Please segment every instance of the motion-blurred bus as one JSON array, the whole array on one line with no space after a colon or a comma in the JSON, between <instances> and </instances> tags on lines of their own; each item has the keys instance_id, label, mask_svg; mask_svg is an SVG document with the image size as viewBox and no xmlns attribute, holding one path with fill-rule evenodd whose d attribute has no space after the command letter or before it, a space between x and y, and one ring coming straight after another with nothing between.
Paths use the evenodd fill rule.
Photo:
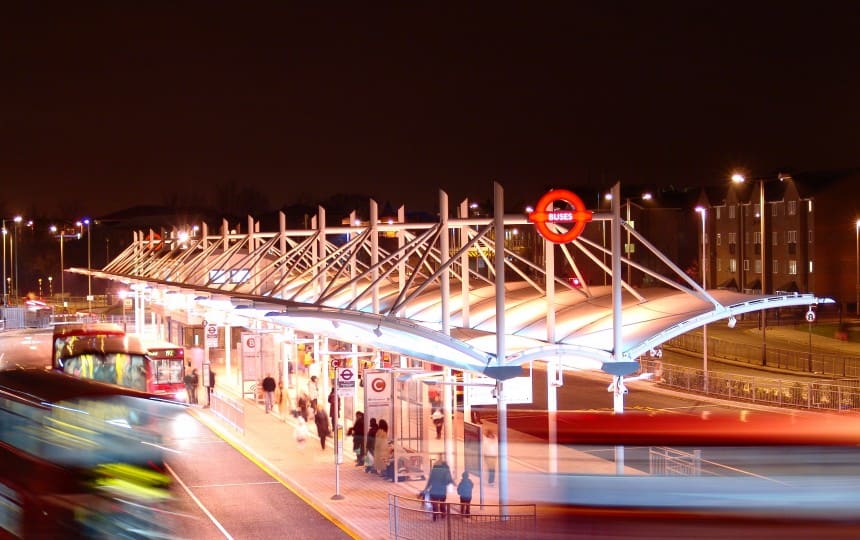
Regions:
<instances>
[{"instance_id":1,"label":"motion-blurred bus","mask_svg":"<svg viewBox=\"0 0 860 540\"><path fill-rule=\"evenodd\" d=\"M0 370L0 537L28 538L168 538L171 533L171 481L163 460L161 438L182 408L140 392L76 378L41 368Z\"/></svg>"},{"instance_id":2,"label":"motion-blurred bus","mask_svg":"<svg viewBox=\"0 0 860 540\"><path fill-rule=\"evenodd\" d=\"M631 411L620 414L597 412L557 412L556 438L560 457L557 474L512 472L518 496L533 501L584 508L703 514L743 517L821 520L860 523L860 417L850 414L745 411L695 414ZM547 416L523 418L537 436L537 426L547 426Z\"/></svg>"},{"instance_id":3,"label":"motion-blurred bus","mask_svg":"<svg viewBox=\"0 0 860 540\"><path fill-rule=\"evenodd\" d=\"M80 377L118 385L153 394L173 400L185 402L187 398L184 382L185 368L184 348L161 340L124 333L119 325L95 324L68 328L56 327L54 333L54 355L52 369Z\"/></svg>"}]
</instances>

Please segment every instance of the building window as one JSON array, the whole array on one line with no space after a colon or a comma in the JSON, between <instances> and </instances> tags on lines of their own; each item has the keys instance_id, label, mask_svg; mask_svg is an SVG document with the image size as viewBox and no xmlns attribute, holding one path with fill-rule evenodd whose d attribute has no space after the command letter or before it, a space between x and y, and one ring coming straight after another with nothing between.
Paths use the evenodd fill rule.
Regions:
<instances>
[{"instance_id":1,"label":"building window","mask_svg":"<svg viewBox=\"0 0 860 540\"><path fill-rule=\"evenodd\" d=\"M738 271L737 270L737 259L733 258L729 259L729 271L733 273Z\"/></svg>"},{"instance_id":2,"label":"building window","mask_svg":"<svg viewBox=\"0 0 860 540\"><path fill-rule=\"evenodd\" d=\"M754 215L757 216L757 217L762 215L760 209L760 204L757 203L753 205L754 210Z\"/></svg>"},{"instance_id":3,"label":"building window","mask_svg":"<svg viewBox=\"0 0 860 540\"><path fill-rule=\"evenodd\" d=\"M811 231L808 231L808 243L812 244L813 242L813 231L809 230Z\"/></svg>"},{"instance_id":4,"label":"building window","mask_svg":"<svg viewBox=\"0 0 860 540\"><path fill-rule=\"evenodd\" d=\"M722 271L722 263L721 265L722 259L718 258L716 260L716 269L718 272Z\"/></svg>"},{"instance_id":5,"label":"building window","mask_svg":"<svg viewBox=\"0 0 860 540\"><path fill-rule=\"evenodd\" d=\"M778 211L779 205L778 203L774 203L773 205L772 203L772 217L778 217Z\"/></svg>"},{"instance_id":6,"label":"building window","mask_svg":"<svg viewBox=\"0 0 860 540\"><path fill-rule=\"evenodd\" d=\"M754 263L755 268L754 271L757 275L762 273L762 263L761 259L756 259Z\"/></svg>"},{"instance_id":7,"label":"building window","mask_svg":"<svg viewBox=\"0 0 860 540\"><path fill-rule=\"evenodd\" d=\"M810 199L808 202L808 213L812 213L813 209L813 203Z\"/></svg>"},{"instance_id":8,"label":"building window","mask_svg":"<svg viewBox=\"0 0 860 540\"><path fill-rule=\"evenodd\" d=\"M779 265L778 260L774 259L772 262L772 273L774 274L778 274L779 272Z\"/></svg>"},{"instance_id":9,"label":"building window","mask_svg":"<svg viewBox=\"0 0 860 540\"><path fill-rule=\"evenodd\" d=\"M728 233L728 241L730 245L732 244L736 244L737 240L737 234L733 232L729 232L731 233Z\"/></svg>"},{"instance_id":10,"label":"building window","mask_svg":"<svg viewBox=\"0 0 860 540\"><path fill-rule=\"evenodd\" d=\"M733 220L736 219L736 205L731 205L729 206L728 207L729 215L729 219Z\"/></svg>"},{"instance_id":11,"label":"building window","mask_svg":"<svg viewBox=\"0 0 860 540\"><path fill-rule=\"evenodd\" d=\"M773 232L772 233L772 245L777 246L778 244L778 239L779 233L775 231Z\"/></svg>"},{"instance_id":12,"label":"building window","mask_svg":"<svg viewBox=\"0 0 860 540\"><path fill-rule=\"evenodd\" d=\"M721 218L721 207L715 207L715 210L716 220L720 220Z\"/></svg>"},{"instance_id":13,"label":"building window","mask_svg":"<svg viewBox=\"0 0 860 540\"><path fill-rule=\"evenodd\" d=\"M750 243L750 236L749 232L745 232L744 239L745 244L749 245L748 244Z\"/></svg>"},{"instance_id":14,"label":"building window","mask_svg":"<svg viewBox=\"0 0 860 540\"><path fill-rule=\"evenodd\" d=\"M788 274L792 275L796 275L797 273L797 261L795 260L789 260L788 263ZM811 265L811 260L810 262L810 267Z\"/></svg>"},{"instance_id":15,"label":"building window","mask_svg":"<svg viewBox=\"0 0 860 540\"><path fill-rule=\"evenodd\" d=\"M789 200L791 201L787 201L787 211L788 215L795 215L796 213L796 201L794 200Z\"/></svg>"},{"instance_id":16,"label":"building window","mask_svg":"<svg viewBox=\"0 0 860 540\"><path fill-rule=\"evenodd\" d=\"M811 261L808 261L808 272L811 274L813 271L813 261L809 260Z\"/></svg>"},{"instance_id":17,"label":"building window","mask_svg":"<svg viewBox=\"0 0 860 540\"><path fill-rule=\"evenodd\" d=\"M744 259L743 262L743 270L745 271L749 271L750 268L749 261L748 259Z\"/></svg>"},{"instance_id":18,"label":"building window","mask_svg":"<svg viewBox=\"0 0 860 540\"><path fill-rule=\"evenodd\" d=\"M721 246L721 233L717 233L716 236L716 244L717 246Z\"/></svg>"}]
</instances>

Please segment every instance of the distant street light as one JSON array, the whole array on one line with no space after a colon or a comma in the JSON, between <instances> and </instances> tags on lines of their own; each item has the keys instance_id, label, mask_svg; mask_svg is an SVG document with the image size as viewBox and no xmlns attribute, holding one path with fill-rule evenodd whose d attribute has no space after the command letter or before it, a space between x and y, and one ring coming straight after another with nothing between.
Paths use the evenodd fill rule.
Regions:
<instances>
[{"instance_id":1,"label":"distant street light","mask_svg":"<svg viewBox=\"0 0 860 540\"><path fill-rule=\"evenodd\" d=\"M706 228L706 219L707 211L705 207L699 206L694 210L701 214L702 230L701 242L702 246L702 267L701 271L702 277L702 288L706 290L707 286L707 267ZM707 323L703 327L703 374L704 372L703 388L706 393L708 392L708 352Z\"/></svg>"},{"instance_id":2,"label":"distant street light","mask_svg":"<svg viewBox=\"0 0 860 540\"><path fill-rule=\"evenodd\" d=\"M48 276L49 290L49 295L53 300L53 278L52 276Z\"/></svg>"}]
</instances>

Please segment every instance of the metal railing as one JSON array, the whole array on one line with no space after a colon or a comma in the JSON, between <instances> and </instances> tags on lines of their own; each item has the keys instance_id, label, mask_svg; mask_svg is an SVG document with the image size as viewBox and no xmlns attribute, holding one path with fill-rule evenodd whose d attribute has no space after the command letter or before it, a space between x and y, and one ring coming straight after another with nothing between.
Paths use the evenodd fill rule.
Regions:
<instances>
[{"instance_id":1,"label":"metal railing","mask_svg":"<svg viewBox=\"0 0 860 540\"><path fill-rule=\"evenodd\" d=\"M841 411L860 409L860 380L828 381L805 381L785 380L754 376L747 376L710 371L708 375L706 391L704 371L700 369L659 363L655 360L643 358L640 363L642 373L656 373L655 381L659 384L687 392L700 393L723 399L756 403L769 406L808 409Z\"/></svg>"},{"instance_id":2,"label":"metal railing","mask_svg":"<svg viewBox=\"0 0 860 540\"><path fill-rule=\"evenodd\" d=\"M460 513L460 502L443 502L435 520L433 510L425 508L425 503L423 499L389 495L389 538L399 540L464 539L482 539L521 538L525 539L536 538L536 506L532 504L505 505L471 504L468 515Z\"/></svg>"},{"instance_id":3,"label":"metal railing","mask_svg":"<svg viewBox=\"0 0 860 540\"><path fill-rule=\"evenodd\" d=\"M860 357L848 354L841 354L817 350L785 349L769 346L766 349L768 367L835 377L860 377ZM762 364L762 346L734 342L718 338L708 337L708 356L758 366ZM697 354L703 354L703 342L701 333L688 333L676 337L666 342L663 347L678 349Z\"/></svg>"},{"instance_id":4,"label":"metal railing","mask_svg":"<svg viewBox=\"0 0 860 540\"><path fill-rule=\"evenodd\" d=\"M244 405L242 401L229 396L216 390L212 390L209 399L209 407L212 413L222 421L240 433L244 435Z\"/></svg>"}]
</instances>

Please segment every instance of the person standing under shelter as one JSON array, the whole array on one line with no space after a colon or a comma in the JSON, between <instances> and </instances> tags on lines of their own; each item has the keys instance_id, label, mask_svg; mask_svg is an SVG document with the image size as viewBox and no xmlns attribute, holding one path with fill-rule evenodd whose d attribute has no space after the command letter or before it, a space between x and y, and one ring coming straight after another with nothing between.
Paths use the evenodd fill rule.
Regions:
<instances>
[{"instance_id":1,"label":"person standing under shelter","mask_svg":"<svg viewBox=\"0 0 860 540\"><path fill-rule=\"evenodd\" d=\"M209 379L207 389L207 407L211 406L211 394L214 389L215 385L215 378L216 376L214 371L210 368L208 372L210 374L208 375Z\"/></svg>"},{"instance_id":2,"label":"person standing under shelter","mask_svg":"<svg viewBox=\"0 0 860 540\"><path fill-rule=\"evenodd\" d=\"M264 397L265 411L267 415L272 410L274 401L274 393L276 389L276 382L269 372L262 382L262 386Z\"/></svg>"},{"instance_id":3,"label":"person standing under shelter","mask_svg":"<svg viewBox=\"0 0 860 540\"><path fill-rule=\"evenodd\" d=\"M388 440L388 425L386 419L381 419L377 421L378 428L374 436L374 448L373 452L374 460L374 468L377 473L382 475L387 467L390 456Z\"/></svg>"},{"instance_id":4,"label":"person standing under shelter","mask_svg":"<svg viewBox=\"0 0 860 540\"><path fill-rule=\"evenodd\" d=\"M198 372L196 368L192 369L191 382L191 403L198 404L198 397L199 377Z\"/></svg>"},{"instance_id":5,"label":"person standing under shelter","mask_svg":"<svg viewBox=\"0 0 860 540\"><path fill-rule=\"evenodd\" d=\"M362 411L356 411L354 424L348 429L347 436L353 436L353 450L356 456L356 466L361 466L364 462L364 415Z\"/></svg>"},{"instance_id":6,"label":"person standing under shelter","mask_svg":"<svg viewBox=\"0 0 860 540\"><path fill-rule=\"evenodd\" d=\"M425 487L425 492L429 492L429 496L432 504L433 512L433 521L437 521L437 517L442 518L443 514L448 514L448 509L445 503L447 492L447 488L448 484L455 485L449 467L443 459L439 459L434 464L432 468Z\"/></svg>"},{"instance_id":7,"label":"person standing under shelter","mask_svg":"<svg viewBox=\"0 0 860 540\"><path fill-rule=\"evenodd\" d=\"M486 465L488 473L488 485L494 485L497 460L498 456L498 443L494 431L488 430L483 442L483 447L484 461Z\"/></svg>"}]
</instances>

